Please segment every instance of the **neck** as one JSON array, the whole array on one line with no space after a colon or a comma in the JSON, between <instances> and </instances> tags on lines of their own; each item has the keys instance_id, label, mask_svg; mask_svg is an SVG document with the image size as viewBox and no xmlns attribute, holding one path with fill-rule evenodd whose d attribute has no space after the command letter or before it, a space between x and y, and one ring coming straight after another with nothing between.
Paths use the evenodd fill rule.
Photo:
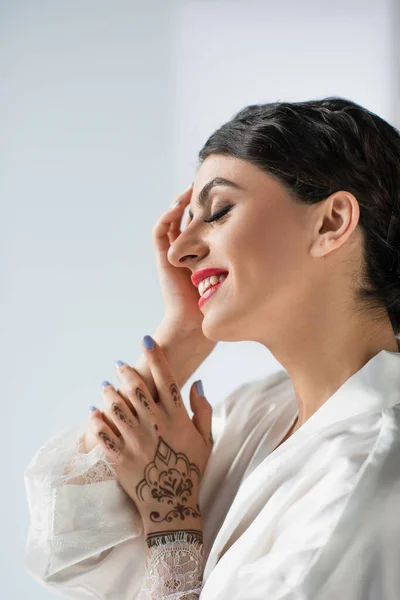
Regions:
<instances>
[{"instance_id":1,"label":"neck","mask_svg":"<svg viewBox=\"0 0 400 600\"><path fill-rule=\"evenodd\" d=\"M290 339L285 338L283 346L281 337L278 344L266 344L274 356L288 372L293 384L299 408L299 416L295 426L297 430L306 421L355 373L359 370L371 359L382 350L400 352L389 318L383 315L379 318L366 315L354 317L354 313L347 318L341 319L339 326L337 317L327 322L325 314L319 327L314 312L308 320L303 318L293 327L285 327L285 332L290 331Z\"/></svg>"}]
</instances>

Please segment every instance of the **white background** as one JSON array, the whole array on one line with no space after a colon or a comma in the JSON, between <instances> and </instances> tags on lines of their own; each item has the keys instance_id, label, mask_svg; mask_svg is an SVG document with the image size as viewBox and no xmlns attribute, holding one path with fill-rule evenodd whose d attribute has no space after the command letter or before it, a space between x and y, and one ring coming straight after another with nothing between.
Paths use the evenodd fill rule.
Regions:
<instances>
[{"instance_id":1,"label":"white background","mask_svg":"<svg viewBox=\"0 0 400 600\"><path fill-rule=\"evenodd\" d=\"M2 378L2 455L1 532L1 598L42 600L57 596L44 589L24 571L22 560L29 519L22 475L35 450L57 432L86 417L89 404L100 403L99 384L105 378L116 384L113 365L117 358L133 365L141 353L141 337L154 332L163 312L151 242L151 230L160 213L195 179L198 152L210 134L245 105L278 100L304 100L338 94L360 103L399 127L398 53L394 33L398 12L390 0L285 0L177 1L33 0L1 2L0 7L0 170L1 232L0 327ZM221 343L182 389L186 405L190 383L201 377L210 403L218 404L238 385L282 368L265 348L253 342Z\"/></svg>"}]
</instances>

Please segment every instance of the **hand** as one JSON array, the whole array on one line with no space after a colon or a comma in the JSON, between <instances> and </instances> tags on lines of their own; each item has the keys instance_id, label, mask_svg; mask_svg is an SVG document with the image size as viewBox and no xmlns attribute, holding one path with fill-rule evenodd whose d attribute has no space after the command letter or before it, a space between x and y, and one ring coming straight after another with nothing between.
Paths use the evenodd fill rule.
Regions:
<instances>
[{"instance_id":1,"label":"hand","mask_svg":"<svg viewBox=\"0 0 400 600\"><path fill-rule=\"evenodd\" d=\"M189 204L193 189L191 185L187 190L180 194L175 201L182 202L175 208L171 208L162 214L153 229L153 243L156 253L156 266L161 287L161 291L165 304L164 316L155 333L174 367L179 389L183 386L191 375L213 350L218 343L205 337L202 331L203 315L198 306L199 293L197 289L190 280L191 272L189 268L177 268L170 263L167 257L170 246L181 233L180 224L185 207ZM98 442L97 432L88 427L80 439L79 453L89 453ZM158 402L157 391L148 369L148 365L141 358L135 364L135 370L139 372L153 395L156 402ZM121 434L104 412L100 416L117 437ZM120 390L121 395L125 396L123 386Z\"/></svg>"},{"instance_id":2,"label":"hand","mask_svg":"<svg viewBox=\"0 0 400 600\"><path fill-rule=\"evenodd\" d=\"M101 413L98 409L89 417L90 427L96 434L116 475L117 481L135 503L149 532L149 524L162 524L166 530L178 522L180 528L185 521L185 527L201 517L198 501L199 485L212 449L211 425L212 419L212 406L196 390L195 384L190 389L190 402L194 415L191 421L182 399L173 374L161 349L155 341L153 350L143 349L158 391L160 402L156 404L143 381L134 369L125 363L115 371L128 400L123 399L111 384L107 385L101 391L105 407L104 412L120 433L118 437L102 418Z\"/></svg>"},{"instance_id":3,"label":"hand","mask_svg":"<svg viewBox=\"0 0 400 600\"><path fill-rule=\"evenodd\" d=\"M191 281L191 272L190 268L176 267L170 263L167 256L170 246L181 234L180 224L185 207L189 204L192 195L193 187L191 186L177 197L175 201L180 201L179 205L164 212L154 226L152 234L153 244L156 254L156 266L161 288L161 292L165 306L165 311L163 319L163 323L170 325L171 331L175 330L175 335L179 338L179 331L192 333L196 339L202 338L214 347L216 343L206 339L202 332L202 323L204 316L198 306L199 295L198 290Z\"/></svg>"}]
</instances>

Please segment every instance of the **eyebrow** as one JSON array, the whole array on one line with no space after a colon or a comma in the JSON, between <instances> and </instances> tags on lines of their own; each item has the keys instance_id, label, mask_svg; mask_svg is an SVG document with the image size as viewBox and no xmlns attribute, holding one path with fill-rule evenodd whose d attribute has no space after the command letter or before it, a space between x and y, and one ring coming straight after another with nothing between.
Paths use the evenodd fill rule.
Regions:
<instances>
[{"instance_id":1,"label":"eyebrow","mask_svg":"<svg viewBox=\"0 0 400 600\"><path fill-rule=\"evenodd\" d=\"M200 207L204 206L208 200L211 189L217 186L225 186L244 191L244 188L232 181L221 177L216 177L211 180L203 187L198 196L197 203ZM193 219L193 215L189 209L188 213L191 219Z\"/></svg>"}]
</instances>

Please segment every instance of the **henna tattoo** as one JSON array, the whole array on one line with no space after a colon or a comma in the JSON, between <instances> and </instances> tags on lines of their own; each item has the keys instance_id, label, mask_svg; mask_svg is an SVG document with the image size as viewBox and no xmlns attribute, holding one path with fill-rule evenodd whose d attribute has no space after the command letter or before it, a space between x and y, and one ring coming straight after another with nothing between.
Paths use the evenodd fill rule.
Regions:
<instances>
[{"instance_id":1,"label":"henna tattoo","mask_svg":"<svg viewBox=\"0 0 400 600\"><path fill-rule=\"evenodd\" d=\"M136 390L136 396L139 400L144 406L146 408L153 414L154 414L153 410L152 410L150 405L147 399L145 394L141 388L137 387Z\"/></svg>"},{"instance_id":2,"label":"henna tattoo","mask_svg":"<svg viewBox=\"0 0 400 600\"><path fill-rule=\"evenodd\" d=\"M213 445L214 441L213 438L212 433L210 433L209 438L210 443Z\"/></svg>"},{"instance_id":3,"label":"henna tattoo","mask_svg":"<svg viewBox=\"0 0 400 600\"><path fill-rule=\"evenodd\" d=\"M114 443L105 432L99 432L99 437L101 438L108 449L113 451L118 455L116 456L120 456L120 452L118 448L116 447Z\"/></svg>"},{"instance_id":4,"label":"henna tattoo","mask_svg":"<svg viewBox=\"0 0 400 600\"><path fill-rule=\"evenodd\" d=\"M173 541L178 541L184 539L189 542L203 544L203 532L199 530L164 530L166 531L154 532L146 536L146 541L149 548L158 545Z\"/></svg>"},{"instance_id":5,"label":"henna tattoo","mask_svg":"<svg viewBox=\"0 0 400 600\"><path fill-rule=\"evenodd\" d=\"M115 415L122 421L126 423L128 426L132 427L134 426L131 420L125 416L125 415L118 405L116 403L112 403L112 410Z\"/></svg>"},{"instance_id":6,"label":"henna tattoo","mask_svg":"<svg viewBox=\"0 0 400 600\"><path fill-rule=\"evenodd\" d=\"M176 384L172 383L170 387L170 392L173 398L175 405L177 408L181 408L182 406L181 398L179 390Z\"/></svg>"},{"instance_id":7,"label":"henna tattoo","mask_svg":"<svg viewBox=\"0 0 400 600\"><path fill-rule=\"evenodd\" d=\"M157 424L155 424L154 427L157 432L158 430L159 429Z\"/></svg>"},{"instance_id":8,"label":"henna tattoo","mask_svg":"<svg viewBox=\"0 0 400 600\"><path fill-rule=\"evenodd\" d=\"M159 523L163 521L171 522L179 518L183 521L185 520L185 517L190 517L197 518L201 517L200 509L197 503L196 505L196 509L177 503L176 506L163 517L160 513L156 511L152 511L150 514L151 521Z\"/></svg>"},{"instance_id":9,"label":"henna tattoo","mask_svg":"<svg viewBox=\"0 0 400 600\"><path fill-rule=\"evenodd\" d=\"M136 488L137 497L142 501L146 501L143 495L144 490L148 489L152 498L161 503L166 503L171 510L163 516L157 511L150 512L150 519L154 522L171 521L179 517L181 521L190 516L195 518L201 517L199 504L194 508L186 505L187 501L193 490L192 471L200 478L200 470L195 464L190 463L186 455L182 453L176 453L160 436L154 460L146 466L144 479L140 481Z\"/></svg>"}]
</instances>

